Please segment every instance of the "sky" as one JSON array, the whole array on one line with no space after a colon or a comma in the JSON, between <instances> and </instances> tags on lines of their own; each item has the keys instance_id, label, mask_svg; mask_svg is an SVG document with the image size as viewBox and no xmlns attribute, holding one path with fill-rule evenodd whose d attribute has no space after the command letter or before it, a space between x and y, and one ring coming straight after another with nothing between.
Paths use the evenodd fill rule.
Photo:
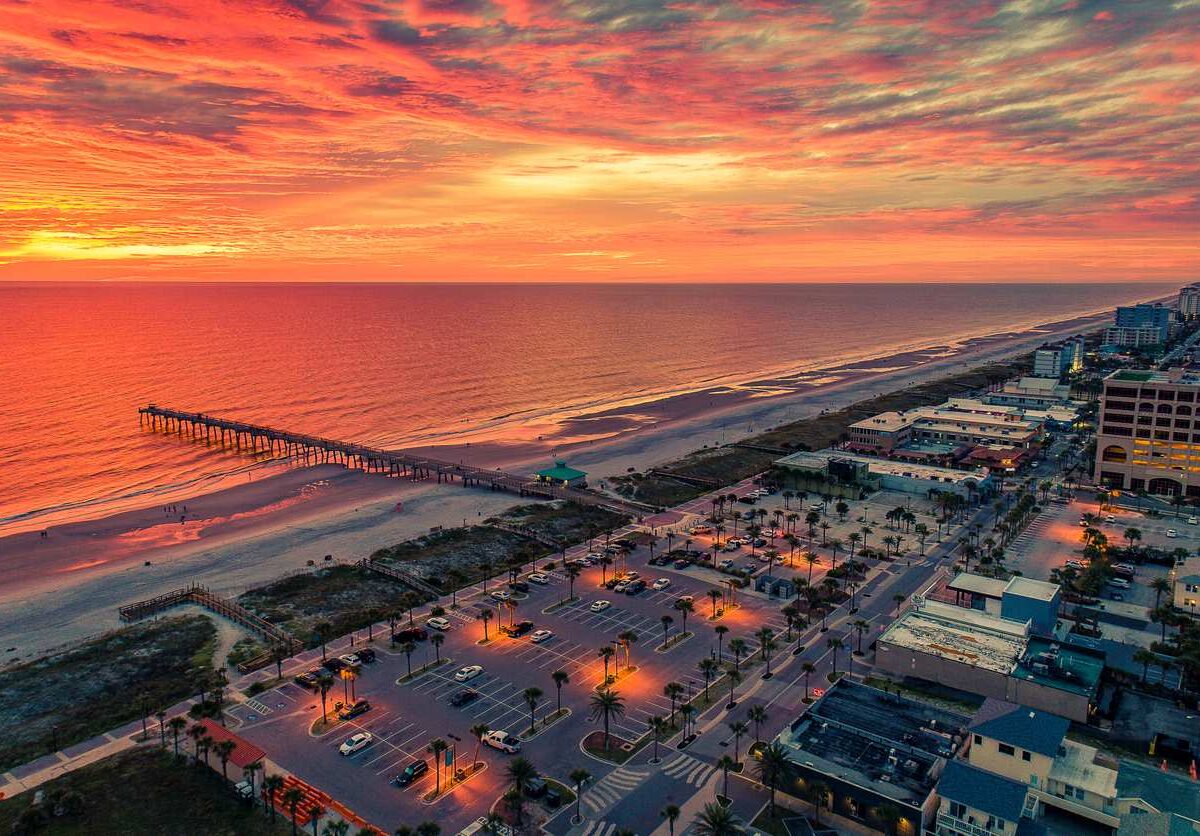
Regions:
<instances>
[{"instance_id":1,"label":"sky","mask_svg":"<svg viewBox=\"0 0 1200 836\"><path fill-rule=\"evenodd\" d=\"M0 4L0 280L535 281L1188 281L1200 278L1200 0L436 0L244 0L3 0Z\"/></svg>"}]
</instances>

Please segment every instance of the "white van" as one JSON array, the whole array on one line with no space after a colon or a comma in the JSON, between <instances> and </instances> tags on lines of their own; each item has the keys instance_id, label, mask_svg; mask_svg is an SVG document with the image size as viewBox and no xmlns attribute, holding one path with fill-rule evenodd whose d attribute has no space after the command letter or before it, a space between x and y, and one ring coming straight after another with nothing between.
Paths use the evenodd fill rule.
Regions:
<instances>
[{"instance_id":1,"label":"white van","mask_svg":"<svg viewBox=\"0 0 1200 836\"><path fill-rule=\"evenodd\" d=\"M1108 581L1108 585L1120 589L1131 589L1131 583L1127 580L1119 578L1113 578Z\"/></svg>"}]
</instances>

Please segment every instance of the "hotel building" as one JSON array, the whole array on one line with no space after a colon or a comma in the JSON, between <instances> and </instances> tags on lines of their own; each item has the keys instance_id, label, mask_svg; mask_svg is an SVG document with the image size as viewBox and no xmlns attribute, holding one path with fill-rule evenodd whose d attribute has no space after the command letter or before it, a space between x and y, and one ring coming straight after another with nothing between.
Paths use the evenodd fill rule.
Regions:
<instances>
[{"instance_id":1,"label":"hotel building","mask_svg":"<svg viewBox=\"0 0 1200 836\"><path fill-rule=\"evenodd\" d=\"M1095 480L1116 489L1145 492L1158 495L1184 495L1190 498L1200 498L1200 418L1195 414L1200 401L1200 375L1179 369L1164 371L1119 371L1105 378L1101 406L1094 473Z\"/></svg>"}]
</instances>

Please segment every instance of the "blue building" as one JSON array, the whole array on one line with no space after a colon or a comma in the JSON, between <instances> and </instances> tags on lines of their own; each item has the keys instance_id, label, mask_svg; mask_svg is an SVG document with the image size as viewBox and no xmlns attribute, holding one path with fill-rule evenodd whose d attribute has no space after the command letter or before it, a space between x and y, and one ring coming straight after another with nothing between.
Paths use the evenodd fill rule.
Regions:
<instances>
[{"instance_id":1,"label":"blue building","mask_svg":"<svg viewBox=\"0 0 1200 836\"><path fill-rule=\"evenodd\" d=\"M1058 585L1021 577L1016 575L1008 583L1001 597L1001 618L1022 622L1029 621L1033 633L1043 635L1053 635L1061 602L1061 589Z\"/></svg>"}]
</instances>

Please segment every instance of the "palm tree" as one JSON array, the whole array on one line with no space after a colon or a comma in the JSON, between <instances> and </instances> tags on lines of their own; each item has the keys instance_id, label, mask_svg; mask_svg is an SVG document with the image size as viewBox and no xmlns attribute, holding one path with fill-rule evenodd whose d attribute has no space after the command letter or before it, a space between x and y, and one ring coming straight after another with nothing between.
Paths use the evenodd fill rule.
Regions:
<instances>
[{"instance_id":1,"label":"palm tree","mask_svg":"<svg viewBox=\"0 0 1200 836\"><path fill-rule=\"evenodd\" d=\"M723 773L723 786L722 795L728 799L728 787L729 773L730 769L736 766L736 762L729 755L725 754L720 757L716 764L717 768L721 769Z\"/></svg>"},{"instance_id":2,"label":"palm tree","mask_svg":"<svg viewBox=\"0 0 1200 836\"><path fill-rule=\"evenodd\" d=\"M536 769L532 763L524 757L518 756L508 764L506 772L508 778L512 781L513 787L517 792L524 793L527 789L529 784L538 774Z\"/></svg>"},{"instance_id":3,"label":"palm tree","mask_svg":"<svg viewBox=\"0 0 1200 836\"><path fill-rule=\"evenodd\" d=\"M611 748L610 719L617 717L623 717L625 710L624 698L610 688L606 687L593 694L590 700L591 720L602 718L604 726L605 748Z\"/></svg>"},{"instance_id":4,"label":"palm tree","mask_svg":"<svg viewBox=\"0 0 1200 836\"><path fill-rule=\"evenodd\" d=\"M805 676L805 694L804 699L806 702L810 699L809 680L811 675L816 669L814 664L810 662L804 662L802 665L802 670Z\"/></svg>"},{"instance_id":5,"label":"palm tree","mask_svg":"<svg viewBox=\"0 0 1200 836\"><path fill-rule=\"evenodd\" d=\"M1148 670L1148 666L1157 662L1158 658L1154 653L1144 648L1139 648L1133 655L1133 662L1143 664L1143 671L1141 681L1144 685L1147 680Z\"/></svg>"},{"instance_id":6,"label":"palm tree","mask_svg":"<svg viewBox=\"0 0 1200 836\"><path fill-rule=\"evenodd\" d=\"M574 820L575 824L581 821L580 805L582 790L582 785L593 777L586 769L578 768L569 773L569 780L575 785L576 803L576 811Z\"/></svg>"},{"instance_id":7,"label":"palm tree","mask_svg":"<svg viewBox=\"0 0 1200 836\"><path fill-rule=\"evenodd\" d=\"M339 821L328 821L321 832L322 836L347 836L350 826L348 821L341 820Z\"/></svg>"},{"instance_id":8,"label":"palm tree","mask_svg":"<svg viewBox=\"0 0 1200 836\"><path fill-rule=\"evenodd\" d=\"M308 811L313 831L313 836L317 836L318 831L317 830L320 817L325 813L325 809L315 804L308 808Z\"/></svg>"},{"instance_id":9,"label":"palm tree","mask_svg":"<svg viewBox=\"0 0 1200 836\"><path fill-rule=\"evenodd\" d=\"M667 642L670 628L673 622L673 618L669 615L661 615L660 621L662 625L664 634L664 648Z\"/></svg>"},{"instance_id":10,"label":"palm tree","mask_svg":"<svg viewBox=\"0 0 1200 836\"><path fill-rule=\"evenodd\" d=\"M692 601L686 600L681 598L676 600L673 608L681 613L682 619L682 632L687 633L687 620L688 614L694 611L694 605Z\"/></svg>"},{"instance_id":11,"label":"palm tree","mask_svg":"<svg viewBox=\"0 0 1200 836\"><path fill-rule=\"evenodd\" d=\"M488 624L493 616L492 609L482 609L476 617L482 621L484 630L484 641L488 641L489 638L488 633Z\"/></svg>"},{"instance_id":12,"label":"palm tree","mask_svg":"<svg viewBox=\"0 0 1200 836\"><path fill-rule=\"evenodd\" d=\"M322 620L313 626L313 630L320 643L322 652L322 661L326 660L326 643L329 636L333 630L333 626L328 620Z\"/></svg>"},{"instance_id":13,"label":"palm tree","mask_svg":"<svg viewBox=\"0 0 1200 836\"><path fill-rule=\"evenodd\" d=\"M814 808L814 815L816 823L820 824L820 811L824 806L829 794L829 789L827 785L821 782L813 782L809 787L807 795Z\"/></svg>"},{"instance_id":14,"label":"palm tree","mask_svg":"<svg viewBox=\"0 0 1200 836\"><path fill-rule=\"evenodd\" d=\"M1157 609L1160 603L1161 594L1171 592L1172 588L1171 582L1164 577L1158 577L1151 582L1150 586L1156 593L1154 608Z\"/></svg>"},{"instance_id":15,"label":"palm tree","mask_svg":"<svg viewBox=\"0 0 1200 836\"><path fill-rule=\"evenodd\" d=\"M435 648L435 654L436 662L440 664L440 646L445 642L445 635L439 632L431 635L429 640L431 645Z\"/></svg>"},{"instance_id":16,"label":"palm tree","mask_svg":"<svg viewBox=\"0 0 1200 836\"><path fill-rule=\"evenodd\" d=\"M402 644L400 649L406 656L407 670L407 674L410 678L412 676L411 665L411 656L416 648L416 644L410 641Z\"/></svg>"},{"instance_id":17,"label":"palm tree","mask_svg":"<svg viewBox=\"0 0 1200 836\"><path fill-rule=\"evenodd\" d=\"M681 813L680 808L673 804L667 804L659 814L668 821L669 829L669 836L674 836L674 826Z\"/></svg>"},{"instance_id":18,"label":"palm tree","mask_svg":"<svg viewBox=\"0 0 1200 836\"><path fill-rule=\"evenodd\" d=\"M717 660L719 665L722 661L722 643L724 636L730 632L729 628L724 625L719 625L714 628L718 641L718 651Z\"/></svg>"},{"instance_id":19,"label":"palm tree","mask_svg":"<svg viewBox=\"0 0 1200 836\"><path fill-rule=\"evenodd\" d=\"M838 672L837 659L838 650L843 649L845 645L840 638L828 638L826 644L833 654L832 663L833 670L832 674L835 680Z\"/></svg>"},{"instance_id":20,"label":"palm tree","mask_svg":"<svg viewBox=\"0 0 1200 836\"><path fill-rule=\"evenodd\" d=\"M685 737L689 735L694 716L698 713L699 709L690 702L685 702L679 707L679 711L683 724L683 732Z\"/></svg>"},{"instance_id":21,"label":"palm tree","mask_svg":"<svg viewBox=\"0 0 1200 836\"><path fill-rule=\"evenodd\" d=\"M734 666L740 668L740 660L747 647L747 642L739 637L730 640L729 645L730 650L734 657Z\"/></svg>"},{"instance_id":22,"label":"palm tree","mask_svg":"<svg viewBox=\"0 0 1200 836\"><path fill-rule=\"evenodd\" d=\"M283 793L282 801L289 811L291 819L293 836L297 835L297 816L298 808L303 799L303 792L297 787L292 787Z\"/></svg>"},{"instance_id":23,"label":"palm tree","mask_svg":"<svg viewBox=\"0 0 1200 836\"><path fill-rule=\"evenodd\" d=\"M666 718L656 715L649 718L648 724L652 733L653 749L653 754L652 763L656 763L659 761L658 754L658 745L660 741L665 740L668 729L671 727Z\"/></svg>"},{"instance_id":24,"label":"palm tree","mask_svg":"<svg viewBox=\"0 0 1200 836\"><path fill-rule=\"evenodd\" d=\"M677 682L673 681L667 683L663 689L663 695L669 698L671 704L670 723L674 727L674 721L676 701L682 696L685 690L684 686Z\"/></svg>"},{"instance_id":25,"label":"palm tree","mask_svg":"<svg viewBox=\"0 0 1200 836\"><path fill-rule=\"evenodd\" d=\"M277 797L284 787L284 780L281 775L274 774L264 776L263 785L263 789L267 797L271 816L271 821L274 822L276 811L275 805Z\"/></svg>"},{"instance_id":26,"label":"palm tree","mask_svg":"<svg viewBox=\"0 0 1200 836\"><path fill-rule=\"evenodd\" d=\"M470 727L470 733L476 740L476 749L472 759L472 769L478 762L478 755L483 736L489 731L489 727L484 724L476 724Z\"/></svg>"},{"instance_id":27,"label":"palm tree","mask_svg":"<svg viewBox=\"0 0 1200 836\"><path fill-rule=\"evenodd\" d=\"M734 697L734 692L736 685L740 683L742 679L742 675L739 669L734 665L729 665L726 670L726 676L729 682L730 693L729 702L725 708L732 709L737 705Z\"/></svg>"},{"instance_id":28,"label":"palm tree","mask_svg":"<svg viewBox=\"0 0 1200 836\"><path fill-rule=\"evenodd\" d=\"M245 780L249 782L251 790L251 798L253 799L256 789L256 773L264 769L262 761L247 764L243 769L243 776Z\"/></svg>"},{"instance_id":29,"label":"palm tree","mask_svg":"<svg viewBox=\"0 0 1200 836\"><path fill-rule=\"evenodd\" d=\"M556 686L556 713L561 712L561 689L564 684L569 684L570 680L569 674L564 670L556 670L551 675L553 681Z\"/></svg>"},{"instance_id":30,"label":"palm tree","mask_svg":"<svg viewBox=\"0 0 1200 836\"><path fill-rule=\"evenodd\" d=\"M714 802L706 804L694 819L690 832L698 836L729 836L745 833L745 829L739 817L729 808Z\"/></svg>"},{"instance_id":31,"label":"palm tree","mask_svg":"<svg viewBox=\"0 0 1200 836\"><path fill-rule=\"evenodd\" d=\"M332 675L326 672L323 672L317 676L317 686L320 697L322 710L321 719L323 723L327 715L326 705L328 692L334 687L334 680Z\"/></svg>"},{"instance_id":32,"label":"palm tree","mask_svg":"<svg viewBox=\"0 0 1200 836\"><path fill-rule=\"evenodd\" d=\"M806 552L804 556L804 560L808 565L808 582L811 586L812 575L814 567L820 563L819 558L814 552Z\"/></svg>"},{"instance_id":33,"label":"palm tree","mask_svg":"<svg viewBox=\"0 0 1200 836\"><path fill-rule=\"evenodd\" d=\"M705 681L704 692L705 701L708 702L709 686L711 682L715 677L720 666L717 660L709 656L703 658L698 662L698 667Z\"/></svg>"},{"instance_id":34,"label":"palm tree","mask_svg":"<svg viewBox=\"0 0 1200 836\"><path fill-rule=\"evenodd\" d=\"M862 646L863 634L870 628L870 623L863 619L856 619L852 624L853 629L857 632L857 646L856 655L863 656Z\"/></svg>"},{"instance_id":35,"label":"palm tree","mask_svg":"<svg viewBox=\"0 0 1200 836\"><path fill-rule=\"evenodd\" d=\"M760 751L757 766L759 780L769 788L770 794L769 808L771 816L775 816L775 794L777 786L786 776L788 768L788 760L787 753L779 742L772 742Z\"/></svg>"},{"instance_id":36,"label":"palm tree","mask_svg":"<svg viewBox=\"0 0 1200 836\"><path fill-rule=\"evenodd\" d=\"M182 716L174 716L167 724L172 734L174 755L177 759L179 755L179 738L180 734L187 726L187 720Z\"/></svg>"},{"instance_id":37,"label":"palm tree","mask_svg":"<svg viewBox=\"0 0 1200 836\"><path fill-rule=\"evenodd\" d=\"M542 689L535 687L528 687L523 692L523 698L530 711L530 733L534 732L535 724L535 713L538 703L543 695Z\"/></svg>"},{"instance_id":38,"label":"palm tree","mask_svg":"<svg viewBox=\"0 0 1200 836\"><path fill-rule=\"evenodd\" d=\"M748 724L744 721L732 721L727 724L729 729L733 732L735 742L734 753L733 757L736 763L740 761L739 750L740 740L742 736L746 734L749 728Z\"/></svg>"},{"instance_id":39,"label":"palm tree","mask_svg":"<svg viewBox=\"0 0 1200 836\"><path fill-rule=\"evenodd\" d=\"M568 599L573 601L575 598L573 591L575 579L580 575L580 571L578 567L573 565L567 567L566 572L569 583L569 594Z\"/></svg>"},{"instance_id":40,"label":"palm tree","mask_svg":"<svg viewBox=\"0 0 1200 836\"><path fill-rule=\"evenodd\" d=\"M440 795L440 778L442 759L442 755L449 747L445 740L440 738L436 738L427 745L427 752L431 754L435 765L435 796Z\"/></svg>"},{"instance_id":41,"label":"palm tree","mask_svg":"<svg viewBox=\"0 0 1200 836\"><path fill-rule=\"evenodd\" d=\"M610 659L616 654L611 645L602 645L598 650L598 656L602 659L604 666L604 682L607 686L610 680L609 675L609 667Z\"/></svg>"},{"instance_id":42,"label":"palm tree","mask_svg":"<svg viewBox=\"0 0 1200 836\"><path fill-rule=\"evenodd\" d=\"M233 752L237 747L237 743L232 740L223 740L216 743L213 748L219 759L221 764L222 777L226 783L228 782L227 769L228 762Z\"/></svg>"},{"instance_id":43,"label":"palm tree","mask_svg":"<svg viewBox=\"0 0 1200 836\"><path fill-rule=\"evenodd\" d=\"M637 642L639 637L633 630L626 630L618 634L617 638L620 644L624 648L626 655L626 670L632 668L631 659L631 648L632 644Z\"/></svg>"},{"instance_id":44,"label":"palm tree","mask_svg":"<svg viewBox=\"0 0 1200 836\"><path fill-rule=\"evenodd\" d=\"M747 718L754 724L754 734L756 743L760 742L760 725L767 720L768 714L765 707L761 705L756 705L747 710Z\"/></svg>"}]
</instances>

